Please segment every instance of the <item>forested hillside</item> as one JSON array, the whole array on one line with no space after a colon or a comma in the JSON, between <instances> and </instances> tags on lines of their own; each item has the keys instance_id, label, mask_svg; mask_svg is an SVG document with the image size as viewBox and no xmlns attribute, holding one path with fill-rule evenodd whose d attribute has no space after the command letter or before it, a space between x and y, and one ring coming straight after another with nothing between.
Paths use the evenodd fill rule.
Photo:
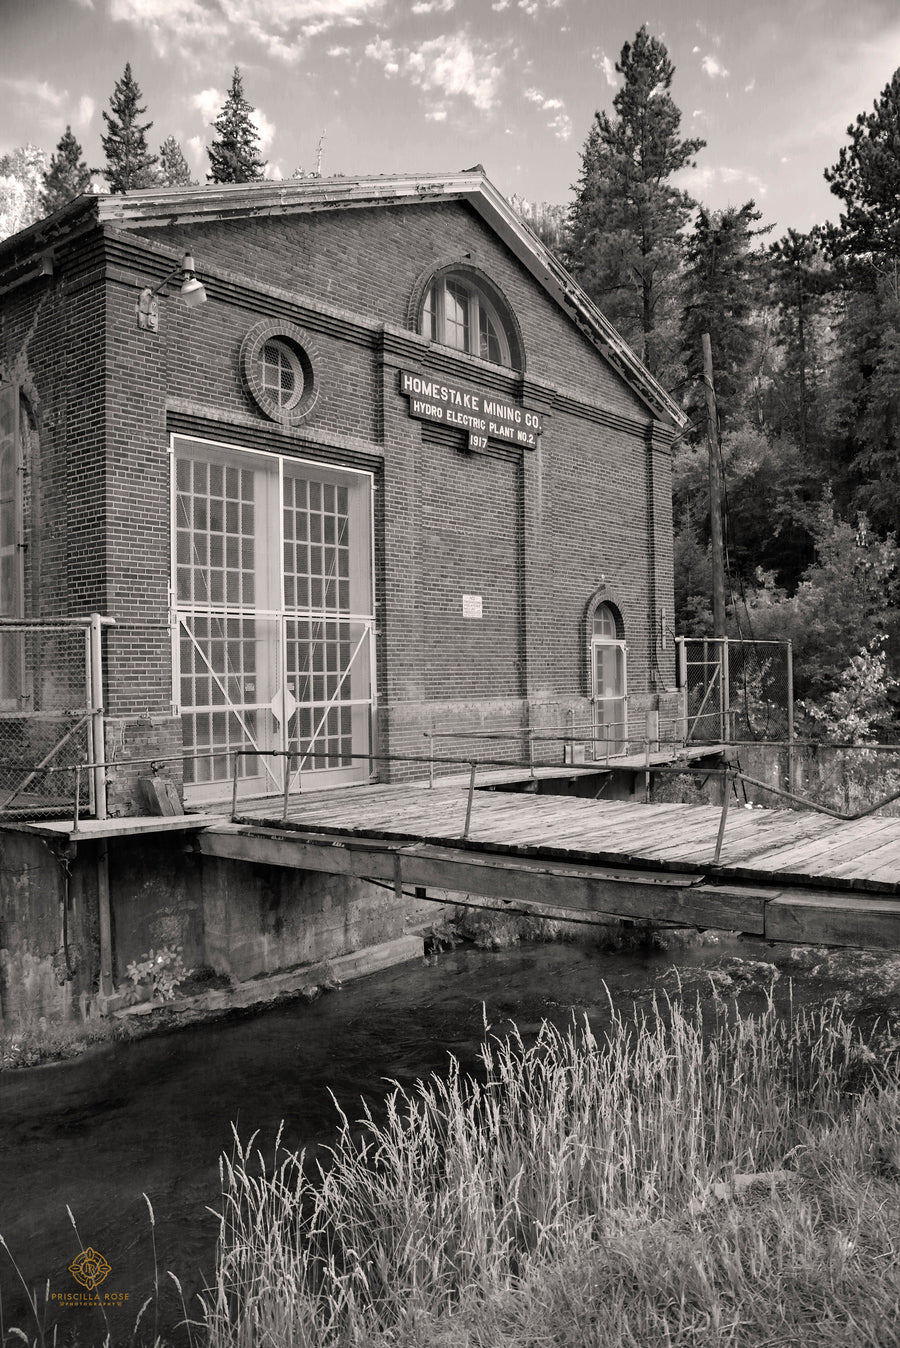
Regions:
<instances>
[{"instance_id":1,"label":"forested hillside","mask_svg":"<svg viewBox=\"0 0 900 1348\"><path fill-rule=\"evenodd\" d=\"M622 49L612 116L597 112L583 147L581 174L562 226L549 206L522 210L690 417L675 447L676 632L699 636L712 632L706 406L700 336L710 333L725 495L728 624L733 636L792 640L801 731L841 739L896 739L900 723L897 639L900 628L900 556L895 539L900 491L900 70L853 126L824 173L839 203L839 222L776 238L753 200L714 214L679 188L679 172L701 158L705 143L680 137L681 114L670 93L674 72L665 45L642 28Z\"/></svg>"}]
</instances>

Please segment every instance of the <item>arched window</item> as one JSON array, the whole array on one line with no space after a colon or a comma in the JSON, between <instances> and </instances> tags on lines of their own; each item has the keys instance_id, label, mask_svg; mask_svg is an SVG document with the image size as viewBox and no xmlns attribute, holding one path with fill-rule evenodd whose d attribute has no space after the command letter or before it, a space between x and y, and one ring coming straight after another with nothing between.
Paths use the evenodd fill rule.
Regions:
<instances>
[{"instance_id":1,"label":"arched window","mask_svg":"<svg viewBox=\"0 0 900 1348\"><path fill-rule=\"evenodd\" d=\"M519 367L521 363L514 324L510 316L506 316L500 295L489 293L488 286L464 271L447 270L436 275L427 286L422 303L419 326L421 334L431 340L498 365Z\"/></svg>"},{"instance_id":2,"label":"arched window","mask_svg":"<svg viewBox=\"0 0 900 1348\"><path fill-rule=\"evenodd\" d=\"M626 645L622 637L616 613L610 604L602 603L594 610L591 626L591 689L594 711L595 757L603 758L624 748L627 738L627 704Z\"/></svg>"}]
</instances>

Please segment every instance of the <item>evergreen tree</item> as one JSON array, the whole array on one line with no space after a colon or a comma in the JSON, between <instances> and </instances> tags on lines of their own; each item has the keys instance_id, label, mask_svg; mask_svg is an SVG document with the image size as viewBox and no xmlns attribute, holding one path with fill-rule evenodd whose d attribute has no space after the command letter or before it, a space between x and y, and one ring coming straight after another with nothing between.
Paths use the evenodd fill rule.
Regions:
<instances>
[{"instance_id":1,"label":"evergreen tree","mask_svg":"<svg viewBox=\"0 0 900 1348\"><path fill-rule=\"evenodd\" d=\"M583 150L581 175L571 213L567 260L577 279L629 341L654 374L662 375L673 356L674 339L666 327L677 314L677 283L680 255L679 236L695 203L672 183L672 176L692 163L705 141L679 138L681 114L669 92L675 70L664 44L641 27L632 44L625 43L616 69L625 81L613 100L615 118L598 111Z\"/></svg>"},{"instance_id":2,"label":"evergreen tree","mask_svg":"<svg viewBox=\"0 0 900 1348\"><path fill-rule=\"evenodd\" d=\"M850 508L866 509L876 527L894 528L900 506L900 69L874 104L872 113L860 114L847 131L851 142L842 148L836 165L824 175L843 206L839 224L826 230L827 244L843 286L842 311L837 325L841 359L836 368L831 408L836 439L834 458L839 477L836 488Z\"/></svg>"},{"instance_id":3,"label":"evergreen tree","mask_svg":"<svg viewBox=\"0 0 900 1348\"><path fill-rule=\"evenodd\" d=\"M869 114L861 113L847 131L851 143L841 149L837 164L824 174L832 192L844 202L839 224L828 229L828 240L833 255L858 269L869 270L887 282L895 298L900 297L900 133L900 73L898 69Z\"/></svg>"},{"instance_id":4,"label":"evergreen tree","mask_svg":"<svg viewBox=\"0 0 900 1348\"><path fill-rule=\"evenodd\" d=\"M58 143L45 175L40 200L43 213L49 215L80 195L90 190L92 172L82 158L82 149L68 124Z\"/></svg>"},{"instance_id":5,"label":"evergreen tree","mask_svg":"<svg viewBox=\"0 0 900 1348\"><path fill-rule=\"evenodd\" d=\"M231 87L224 105L213 125L217 135L207 150L211 167L206 180L218 183L234 183L254 181L262 178L267 163L259 157L258 132L250 116L254 110L244 96L240 69L235 66Z\"/></svg>"},{"instance_id":6,"label":"evergreen tree","mask_svg":"<svg viewBox=\"0 0 900 1348\"><path fill-rule=\"evenodd\" d=\"M714 379L720 424L734 423L742 407L752 376L750 365L755 345L755 322L762 293L760 259L753 249L753 238L767 231L753 228L761 217L752 200L738 208L732 207L717 213L701 207L686 247L686 303L682 323L682 339L686 370L695 387L688 404L696 419L705 423L705 393L700 385L703 377L702 334L709 332L714 364Z\"/></svg>"},{"instance_id":7,"label":"evergreen tree","mask_svg":"<svg viewBox=\"0 0 900 1348\"><path fill-rule=\"evenodd\" d=\"M163 186L196 186L197 182L191 177L190 170L178 142L170 135L161 145L159 159L158 182Z\"/></svg>"},{"instance_id":8,"label":"evergreen tree","mask_svg":"<svg viewBox=\"0 0 900 1348\"><path fill-rule=\"evenodd\" d=\"M108 129L106 136L101 134L101 143L108 162L104 171L111 193L120 193L131 189L153 186L157 180L155 170L157 158L149 153L146 135L153 123L140 124L138 119L147 109L140 105L141 91L132 74L130 63L126 63L122 79L117 82L110 100L111 114L103 110L103 117Z\"/></svg>"},{"instance_id":9,"label":"evergreen tree","mask_svg":"<svg viewBox=\"0 0 900 1348\"><path fill-rule=\"evenodd\" d=\"M769 422L775 433L786 433L793 437L804 452L822 447L823 432L818 385L824 341L823 329L832 277L824 258L818 231L806 235L789 228L784 237L771 245L768 254L767 280L770 300L774 304L777 345L777 366L771 372L771 385L768 403Z\"/></svg>"}]
</instances>

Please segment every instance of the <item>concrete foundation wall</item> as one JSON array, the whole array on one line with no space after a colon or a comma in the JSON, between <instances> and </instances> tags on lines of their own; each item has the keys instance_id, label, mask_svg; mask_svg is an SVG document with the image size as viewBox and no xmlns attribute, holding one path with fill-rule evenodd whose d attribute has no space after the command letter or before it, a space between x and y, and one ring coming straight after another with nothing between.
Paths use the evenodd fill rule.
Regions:
<instances>
[{"instance_id":1,"label":"concrete foundation wall","mask_svg":"<svg viewBox=\"0 0 900 1348\"><path fill-rule=\"evenodd\" d=\"M67 881L65 869L41 839L24 834L4 833L0 835L0 1032L39 1024L42 1019L55 1022L83 1019L90 1015L99 975L99 946L95 872L73 864Z\"/></svg>"},{"instance_id":2,"label":"concrete foundation wall","mask_svg":"<svg viewBox=\"0 0 900 1348\"><path fill-rule=\"evenodd\" d=\"M172 834L108 840L113 980L120 991L130 987L127 966L167 947L181 946L184 965L189 970L209 969L239 982L346 955L402 937L412 916L437 919L439 909L407 899L399 903L392 890L356 879L199 857L192 849L189 835ZM100 950L96 844L81 843L69 867L67 922L63 929L63 904L66 894L66 871L39 837L2 831L0 841L0 1032L12 1032L47 1022L82 1020L103 1012L107 1004L100 994Z\"/></svg>"}]
</instances>

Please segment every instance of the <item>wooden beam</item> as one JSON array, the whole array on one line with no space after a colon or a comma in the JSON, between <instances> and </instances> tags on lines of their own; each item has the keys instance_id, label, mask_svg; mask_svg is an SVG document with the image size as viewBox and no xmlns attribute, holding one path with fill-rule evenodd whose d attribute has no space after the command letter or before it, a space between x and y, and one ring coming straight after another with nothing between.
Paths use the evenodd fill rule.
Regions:
<instances>
[{"instance_id":1,"label":"wooden beam","mask_svg":"<svg viewBox=\"0 0 900 1348\"><path fill-rule=\"evenodd\" d=\"M811 891L784 894L766 904L764 934L767 939L795 944L820 944L875 949L900 950L900 903L895 900Z\"/></svg>"},{"instance_id":2,"label":"wooden beam","mask_svg":"<svg viewBox=\"0 0 900 1348\"><path fill-rule=\"evenodd\" d=\"M227 825L202 832L197 843L202 854L246 862L328 872L397 883L398 863L403 884L476 895L492 899L516 900L582 913L745 931L749 934L763 934L766 896L745 888L700 885L696 876L619 868L583 866L424 844L389 845L375 840L320 840L286 831L274 836Z\"/></svg>"}]
</instances>

